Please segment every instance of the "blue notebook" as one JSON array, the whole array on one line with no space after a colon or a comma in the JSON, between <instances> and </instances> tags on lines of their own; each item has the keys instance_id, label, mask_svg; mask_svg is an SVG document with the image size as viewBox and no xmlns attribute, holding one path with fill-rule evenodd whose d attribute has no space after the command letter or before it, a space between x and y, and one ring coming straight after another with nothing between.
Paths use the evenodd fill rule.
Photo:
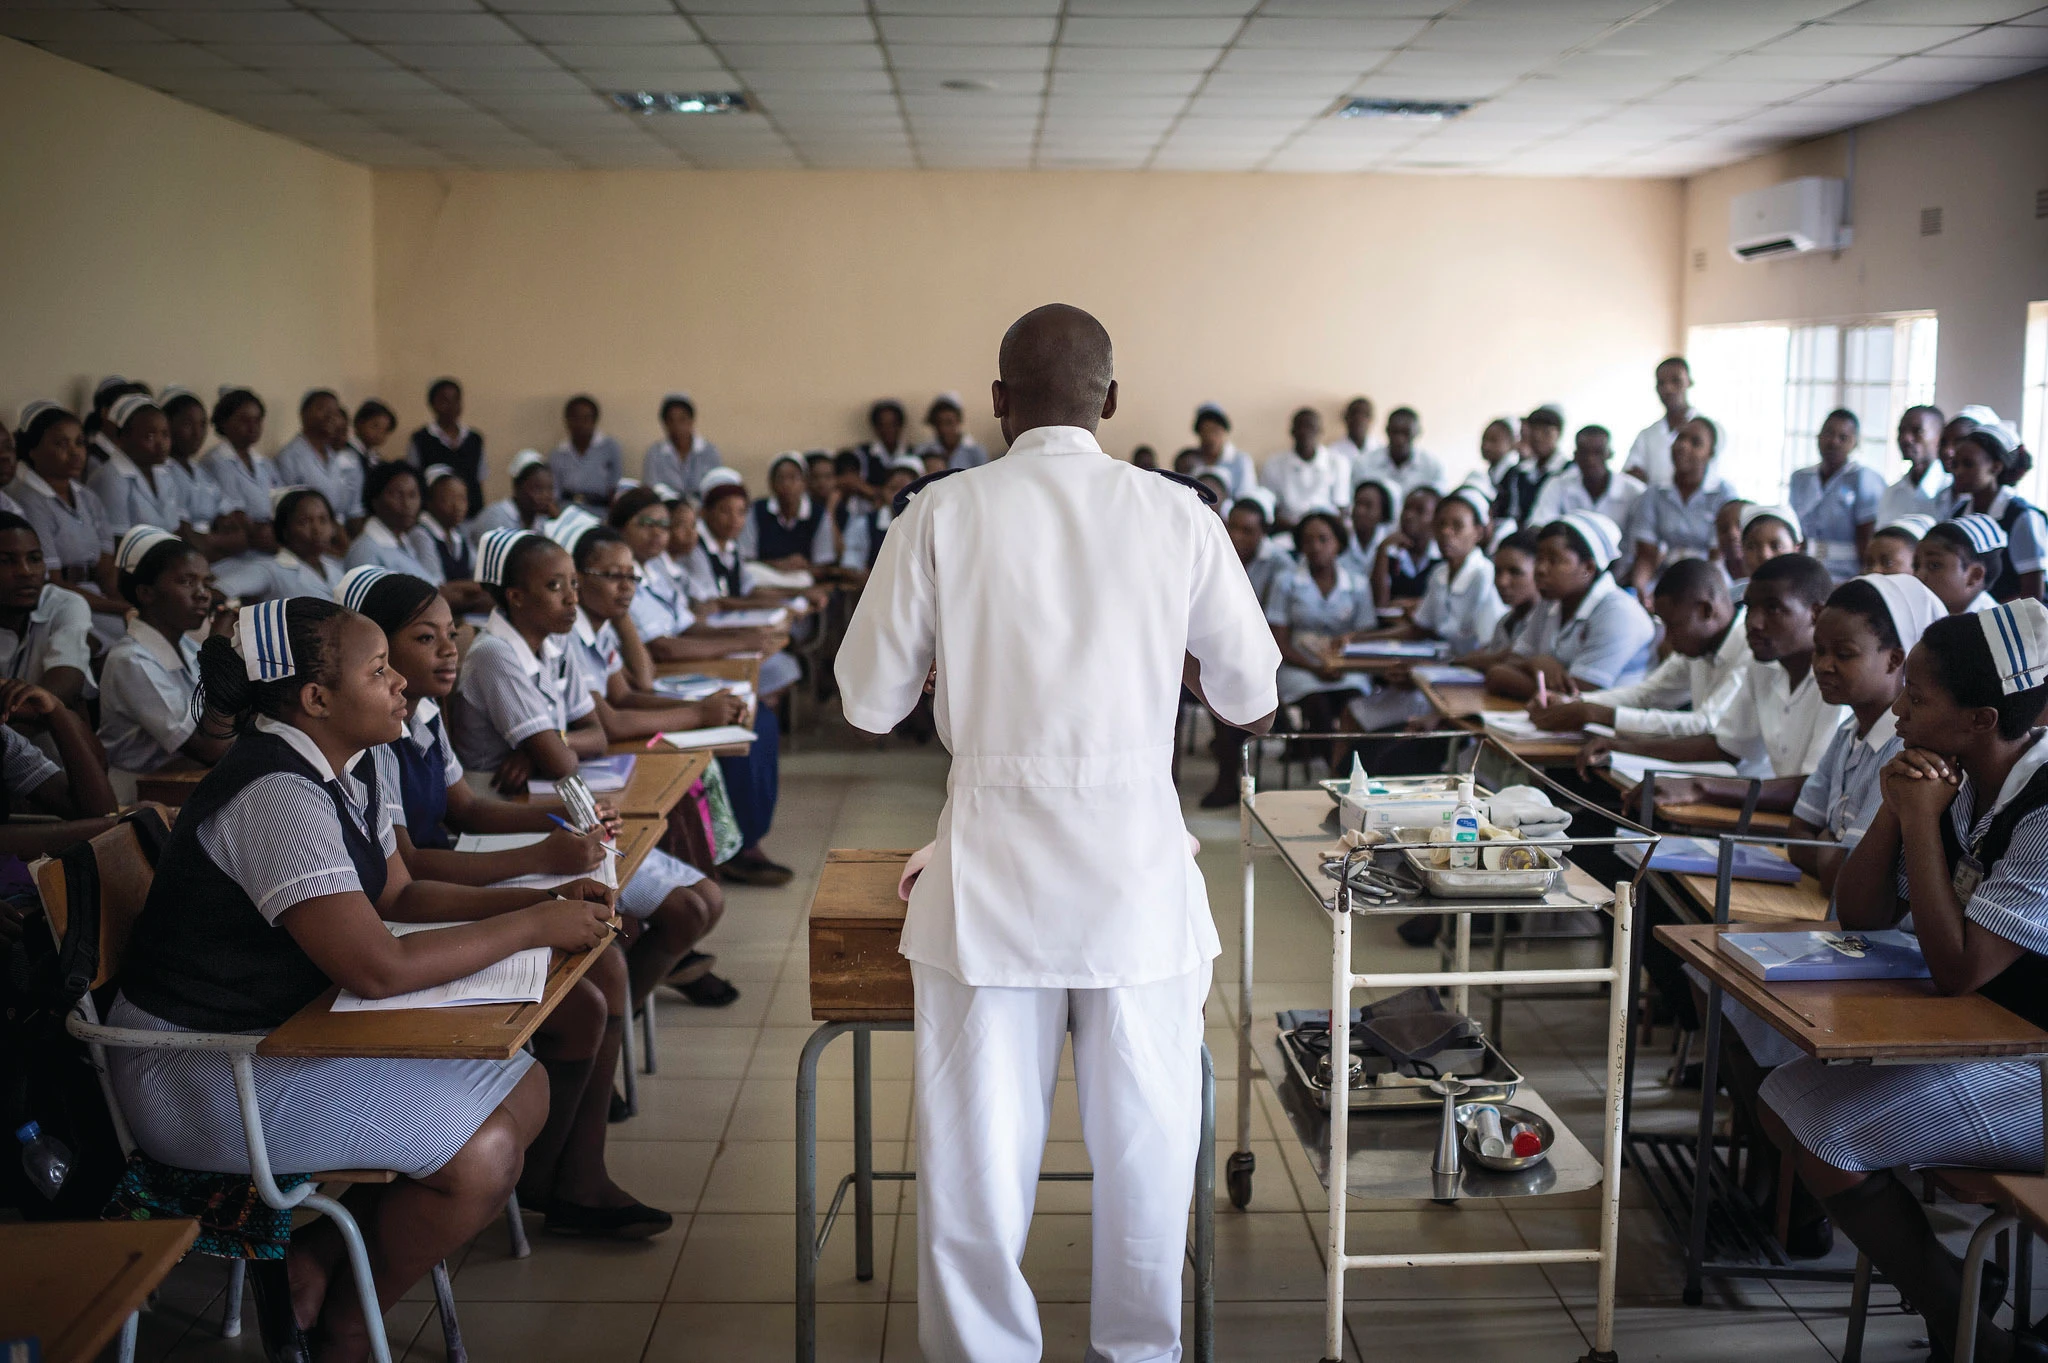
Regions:
<instances>
[{"instance_id":1,"label":"blue notebook","mask_svg":"<svg viewBox=\"0 0 2048 1363\"><path fill-rule=\"evenodd\" d=\"M1766 933L1728 933L1718 939L1721 951L1766 982L1826 980L1893 979L1923 979L1930 974L1915 936L1898 930L1871 931L1817 931Z\"/></svg>"},{"instance_id":2,"label":"blue notebook","mask_svg":"<svg viewBox=\"0 0 2048 1363\"><path fill-rule=\"evenodd\" d=\"M1690 837L1664 835L1651 855L1649 865L1652 870L1682 874L1716 875L1718 870L1718 844ZM1737 843L1734 848L1733 878L1781 884L1796 884L1803 874L1792 862L1757 845ZM1642 844L1616 844L1614 851L1631 866L1640 866L1644 852Z\"/></svg>"}]
</instances>

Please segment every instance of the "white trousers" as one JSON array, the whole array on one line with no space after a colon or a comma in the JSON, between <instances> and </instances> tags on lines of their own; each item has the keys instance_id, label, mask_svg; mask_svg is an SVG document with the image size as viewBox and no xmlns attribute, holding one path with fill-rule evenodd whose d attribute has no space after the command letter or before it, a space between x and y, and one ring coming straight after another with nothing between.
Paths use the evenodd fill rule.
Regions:
<instances>
[{"instance_id":1,"label":"white trousers","mask_svg":"<svg viewBox=\"0 0 2048 1363\"><path fill-rule=\"evenodd\" d=\"M1092 1265L1089 1363L1176 1363L1180 1359L1181 1281L1187 1222L1200 1137L1202 1013L1212 974L1209 963L1183 976L1137 986L1091 989L973 987L937 968L912 963L916 1000L914 1084L918 1160L919 1340L925 1363L1039 1363L1042 1343L1037 1306L1021 1269L1064 1041L1071 1024L1082 1131L1092 1169Z\"/></svg>"}]
</instances>

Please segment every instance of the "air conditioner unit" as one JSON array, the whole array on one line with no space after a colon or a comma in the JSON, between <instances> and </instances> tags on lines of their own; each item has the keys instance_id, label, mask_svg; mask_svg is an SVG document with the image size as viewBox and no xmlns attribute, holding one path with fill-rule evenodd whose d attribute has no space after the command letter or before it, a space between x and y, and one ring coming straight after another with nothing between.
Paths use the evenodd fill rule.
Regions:
<instances>
[{"instance_id":1,"label":"air conditioner unit","mask_svg":"<svg viewBox=\"0 0 2048 1363\"><path fill-rule=\"evenodd\" d=\"M1730 211L1730 251L1738 260L1756 260L1820 250L1837 250L1850 244L1850 229L1843 224L1844 181L1832 178L1804 177L1733 198Z\"/></svg>"}]
</instances>

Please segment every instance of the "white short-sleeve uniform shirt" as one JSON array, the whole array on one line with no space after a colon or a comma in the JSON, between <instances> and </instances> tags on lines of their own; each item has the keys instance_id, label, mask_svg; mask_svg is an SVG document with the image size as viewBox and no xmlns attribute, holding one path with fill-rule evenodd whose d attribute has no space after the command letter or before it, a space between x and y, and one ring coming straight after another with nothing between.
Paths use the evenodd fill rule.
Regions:
<instances>
[{"instance_id":1,"label":"white short-sleeve uniform shirt","mask_svg":"<svg viewBox=\"0 0 2048 1363\"><path fill-rule=\"evenodd\" d=\"M1192 653L1209 703L1228 721L1249 722L1275 710L1278 651L1220 519L1187 487L1104 454L1091 431L1062 425L1024 431L1003 458L927 486L892 525L838 655L837 674L848 720L870 732L887 732L913 709L936 662L933 717L953 760L932 861L911 892L902 954L975 986L1094 988L1139 984L1187 975L1220 949L1170 773L1183 660Z\"/></svg>"},{"instance_id":2,"label":"white short-sleeve uniform shirt","mask_svg":"<svg viewBox=\"0 0 2048 1363\"><path fill-rule=\"evenodd\" d=\"M1413 618L1416 625L1449 643L1453 657L1477 651L1484 644L1507 609L1494 584L1493 564L1485 555L1476 551L1469 553L1455 574L1443 567L1431 574Z\"/></svg>"},{"instance_id":3,"label":"white short-sleeve uniform shirt","mask_svg":"<svg viewBox=\"0 0 2048 1363\"><path fill-rule=\"evenodd\" d=\"M375 515L364 523L361 534L351 543L344 561L346 568L370 565L422 578L438 587L444 580L438 549L432 534L423 523L415 525L401 536Z\"/></svg>"},{"instance_id":4,"label":"white short-sleeve uniform shirt","mask_svg":"<svg viewBox=\"0 0 2048 1363\"><path fill-rule=\"evenodd\" d=\"M1822 699L1810 668L1796 687L1782 665L1772 662L1751 662L1741 689L1713 732L1720 749L1736 757L1738 770L1747 776L1802 777L1814 773L1842 721L1853 714L1847 706L1830 706Z\"/></svg>"},{"instance_id":5,"label":"white short-sleeve uniform shirt","mask_svg":"<svg viewBox=\"0 0 2048 1363\"><path fill-rule=\"evenodd\" d=\"M52 669L75 668L85 676L85 695L95 694L90 664L91 610L81 595L54 583L46 583L22 633L0 626L0 659L5 659L5 676L40 684Z\"/></svg>"},{"instance_id":6,"label":"white short-sleeve uniform shirt","mask_svg":"<svg viewBox=\"0 0 2048 1363\"><path fill-rule=\"evenodd\" d=\"M525 740L550 729L564 731L596 708L589 692L573 684L574 666L561 635L546 638L538 655L501 611L494 610L463 660L457 686L446 707L447 731L454 750L467 770L489 772L495 769Z\"/></svg>"},{"instance_id":7,"label":"white short-sleeve uniform shirt","mask_svg":"<svg viewBox=\"0 0 2048 1363\"><path fill-rule=\"evenodd\" d=\"M192 702L198 683L198 648L187 637L171 640L139 617L130 616L125 634L108 654L101 681L101 719L98 733L113 770L144 774L164 766L194 733L199 721Z\"/></svg>"},{"instance_id":8,"label":"white short-sleeve uniform shirt","mask_svg":"<svg viewBox=\"0 0 2048 1363\"><path fill-rule=\"evenodd\" d=\"M276 455L276 470L283 486L310 486L324 495L336 517L344 521L365 515L362 499L365 471L361 458L346 446L325 453L315 450L303 435L298 435Z\"/></svg>"},{"instance_id":9,"label":"white short-sleeve uniform shirt","mask_svg":"<svg viewBox=\"0 0 2048 1363\"><path fill-rule=\"evenodd\" d=\"M117 450L87 481L105 508L113 534L118 538L137 524L148 525L174 532L194 518L185 503L179 479L170 472L174 461L166 460L147 472L126 454Z\"/></svg>"}]
</instances>

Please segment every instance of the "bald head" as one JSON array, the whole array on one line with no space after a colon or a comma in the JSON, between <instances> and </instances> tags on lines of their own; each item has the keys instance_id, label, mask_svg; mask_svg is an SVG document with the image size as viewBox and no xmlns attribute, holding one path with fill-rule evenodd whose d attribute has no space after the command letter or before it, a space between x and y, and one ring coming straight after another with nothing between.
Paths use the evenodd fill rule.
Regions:
<instances>
[{"instance_id":1,"label":"bald head","mask_svg":"<svg viewBox=\"0 0 2048 1363\"><path fill-rule=\"evenodd\" d=\"M1048 304L1023 315L1005 334L999 353L999 378L992 387L996 415L1000 418L1006 439L1014 440L1019 433L1039 426L1066 425L1095 430L1099 422L1113 415L1115 408L1112 347L1108 333L1091 314L1067 304Z\"/></svg>"}]
</instances>

